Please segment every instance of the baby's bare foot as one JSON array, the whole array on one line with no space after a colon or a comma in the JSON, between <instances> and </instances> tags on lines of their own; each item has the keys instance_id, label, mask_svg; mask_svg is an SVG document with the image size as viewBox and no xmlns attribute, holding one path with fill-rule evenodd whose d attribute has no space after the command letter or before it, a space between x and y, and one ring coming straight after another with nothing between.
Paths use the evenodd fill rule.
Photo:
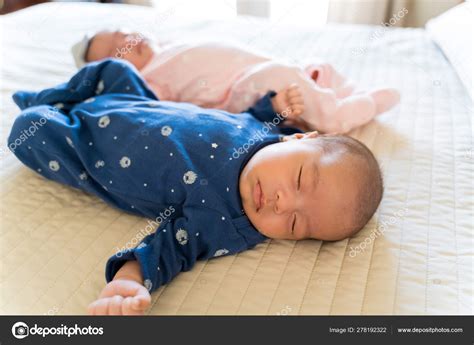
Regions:
<instances>
[{"instance_id":1,"label":"baby's bare foot","mask_svg":"<svg viewBox=\"0 0 474 345\"><path fill-rule=\"evenodd\" d=\"M288 114L288 119L294 119L303 113L304 109L304 101L300 90L298 85L293 84L287 88L280 91L272 98L272 104L274 109L277 113L284 114Z\"/></svg>"}]
</instances>

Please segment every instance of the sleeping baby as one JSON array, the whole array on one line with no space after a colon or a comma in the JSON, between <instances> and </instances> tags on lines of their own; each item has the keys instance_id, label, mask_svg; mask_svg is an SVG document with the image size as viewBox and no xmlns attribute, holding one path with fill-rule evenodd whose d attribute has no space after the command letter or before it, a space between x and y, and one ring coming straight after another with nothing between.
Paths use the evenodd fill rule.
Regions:
<instances>
[{"instance_id":1,"label":"sleeping baby","mask_svg":"<svg viewBox=\"0 0 474 345\"><path fill-rule=\"evenodd\" d=\"M381 172L374 156L361 142L342 135L320 135L316 132L303 133L296 128L287 127L286 119L305 109L298 88L287 88L277 92L269 91L245 112L234 114L221 110L207 109L190 104L158 100L134 66L124 60L106 59L86 65L67 83L39 92L18 91L12 97L23 113L15 120L7 145L24 164L44 177L95 195L111 205L127 212L152 219L157 229L149 232L135 248L122 248L107 260L105 274L107 283L98 299L89 305L89 314L142 315L151 302L150 292L171 281L179 272L191 270L196 261L231 255L250 249L268 238L296 240L313 239L332 241L344 239L360 231L375 212L382 198L383 186Z\"/></svg>"},{"instance_id":2,"label":"sleeping baby","mask_svg":"<svg viewBox=\"0 0 474 345\"><path fill-rule=\"evenodd\" d=\"M399 100L398 91L391 89L379 89L371 91L354 91L354 85L338 73L331 65L324 63L315 63L302 68L278 62L266 57L236 47L218 43L196 44L157 44L139 33L130 33L119 31L101 31L91 38L87 37L72 48L76 63L80 67L87 62L112 57L124 59L132 63L139 71L159 99L180 102L189 102L202 107L221 109L234 113L240 113L249 107L270 90L279 90L293 83L299 85L305 104L305 111L298 119L306 125L305 130L316 130L327 133L345 133L372 120L375 116L392 108Z\"/></svg>"}]
</instances>

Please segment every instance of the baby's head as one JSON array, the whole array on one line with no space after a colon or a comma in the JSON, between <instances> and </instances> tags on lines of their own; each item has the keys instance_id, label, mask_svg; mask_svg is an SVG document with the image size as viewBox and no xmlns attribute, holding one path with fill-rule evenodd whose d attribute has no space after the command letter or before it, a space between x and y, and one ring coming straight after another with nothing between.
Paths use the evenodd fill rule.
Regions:
<instances>
[{"instance_id":1,"label":"baby's head","mask_svg":"<svg viewBox=\"0 0 474 345\"><path fill-rule=\"evenodd\" d=\"M382 198L383 192L383 181L379 165L370 150L362 143L347 136L337 135L319 135L314 132L284 137L284 141L267 146L257 152L246 164L240 176L239 187L244 209L252 224L265 236L278 239L306 239L310 238L330 241L343 239L360 231L374 214Z\"/></svg>"},{"instance_id":2,"label":"baby's head","mask_svg":"<svg viewBox=\"0 0 474 345\"><path fill-rule=\"evenodd\" d=\"M126 60L133 64L138 69L143 68L151 58L153 54L153 49L151 41L142 34L137 32L118 31L106 31L97 32L89 41L83 57L86 62L98 61L107 58L117 58Z\"/></svg>"}]
</instances>

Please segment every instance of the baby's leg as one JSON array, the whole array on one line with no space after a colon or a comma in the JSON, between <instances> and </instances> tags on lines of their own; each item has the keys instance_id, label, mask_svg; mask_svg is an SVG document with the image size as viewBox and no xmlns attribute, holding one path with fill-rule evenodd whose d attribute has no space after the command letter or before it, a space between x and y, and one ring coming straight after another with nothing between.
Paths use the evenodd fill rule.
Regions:
<instances>
[{"instance_id":1,"label":"baby's leg","mask_svg":"<svg viewBox=\"0 0 474 345\"><path fill-rule=\"evenodd\" d=\"M77 115L71 114L67 115L49 105L33 106L24 111L15 121L8 139L8 145L10 149L25 165L46 178L93 194L113 205L120 208L129 209L128 204L112 196L107 192L106 187L97 182L92 171L107 168L103 166L103 161L93 159L95 146L91 146L89 142L82 139L86 134L84 131L88 128Z\"/></svg>"},{"instance_id":2,"label":"baby's leg","mask_svg":"<svg viewBox=\"0 0 474 345\"><path fill-rule=\"evenodd\" d=\"M264 95L270 90L277 91L287 88L292 83L304 88L305 83L309 88L313 83L301 69L295 66L291 66L272 61L268 61L253 66L250 68L235 81L231 87L224 101L217 107L235 113L239 113L244 111L253 105Z\"/></svg>"},{"instance_id":3,"label":"baby's leg","mask_svg":"<svg viewBox=\"0 0 474 345\"><path fill-rule=\"evenodd\" d=\"M96 96L114 93L121 93L144 97L156 100L154 93L148 87L135 68L128 62L121 60L108 59L98 62L92 63L84 67L80 70L71 78L69 82L38 92L19 91L14 94L13 97L17 105L22 109L39 105L54 105L66 112L70 110L75 104L83 102Z\"/></svg>"},{"instance_id":4,"label":"baby's leg","mask_svg":"<svg viewBox=\"0 0 474 345\"><path fill-rule=\"evenodd\" d=\"M342 75L331 65L327 63L321 62L311 64L305 67L305 71L312 80L319 86L323 88L328 88L332 89L335 93L337 98L343 98L348 96L353 93L355 87L352 81L348 80Z\"/></svg>"},{"instance_id":5,"label":"baby's leg","mask_svg":"<svg viewBox=\"0 0 474 345\"><path fill-rule=\"evenodd\" d=\"M326 89L316 90L316 96L319 100L320 104L321 118L317 120L319 130L328 133L345 133L370 121L377 115L388 110L399 102L399 95L397 91L393 89L381 89L370 92L358 93L342 99L338 99L332 90Z\"/></svg>"}]
</instances>

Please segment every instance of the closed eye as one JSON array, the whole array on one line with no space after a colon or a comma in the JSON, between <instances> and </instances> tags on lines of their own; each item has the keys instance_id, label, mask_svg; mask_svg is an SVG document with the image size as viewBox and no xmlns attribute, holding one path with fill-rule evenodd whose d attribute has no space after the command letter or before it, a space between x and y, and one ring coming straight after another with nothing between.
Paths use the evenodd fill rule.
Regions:
<instances>
[{"instance_id":1,"label":"closed eye","mask_svg":"<svg viewBox=\"0 0 474 345\"><path fill-rule=\"evenodd\" d=\"M291 232L293 235L295 228L296 218L296 214L295 214L292 225L292 229Z\"/></svg>"},{"instance_id":2,"label":"closed eye","mask_svg":"<svg viewBox=\"0 0 474 345\"><path fill-rule=\"evenodd\" d=\"M298 183L297 181L298 191L300 188L301 183L302 167L304 166L301 166L298 177Z\"/></svg>"}]
</instances>

